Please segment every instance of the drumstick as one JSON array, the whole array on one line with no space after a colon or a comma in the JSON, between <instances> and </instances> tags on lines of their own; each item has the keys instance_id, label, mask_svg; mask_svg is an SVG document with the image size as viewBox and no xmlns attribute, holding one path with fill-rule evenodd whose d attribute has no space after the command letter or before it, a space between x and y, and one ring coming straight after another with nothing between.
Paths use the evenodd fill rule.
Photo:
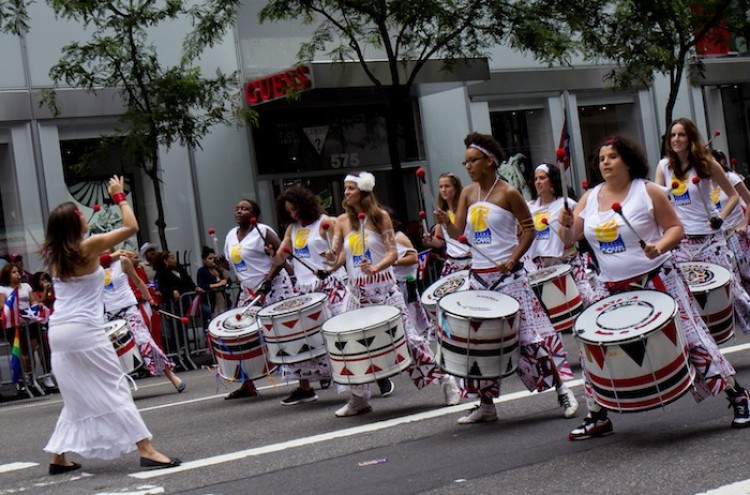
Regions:
<instances>
[{"instance_id":1,"label":"drumstick","mask_svg":"<svg viewBox=\"0 0 750 495\"><path fill-rule=\"evenodd\" d=\"M426 218L426 214L424 210L419 211L419 216L421 220L424 233L429 233L429 230Z\"/></svg>"},{"instance_id":2,"label":"drumstick","mask_svg":"<svg viewBox=\"0 0 750 495\"><path fill-rule=\"evenodd\" d=\"M581 184L584 191L588 190L588 182L585 180L583 180Z\"/></svg>"},{"instance_id":3,"label":"drumstick","mask_svg":"<svg viewBox=\"0 0 750 495\"><path fill-rule=\"evenodd\" d=\"M260 236L265 246L268 243L265 236L258 226L256 217L250 217L250 222L252 226L252 228L256 229Z\"/></svg>"},{"instance_id":4,"label":"drumstick","mask_svg":"<svg viewBox=\"0 0 750 495\"><path fill-rule=\"evenodd\" d=\"M416 174L420 183L421 190L422 189L423 198L425 189L430 197L434 207L436 209L438 208L438 204L433 194L431 189L427 185L425 178L426 174L425 170L421 167L416 170ZM423 205L424 209L426 209L426 205Z\"/></svg>"},{"instance_id":5,"label":"drumstick","mask_svg":"<svg viewBox=\"0 0 750 495\"><path fill-rule=\"evenodd\" d=\"M99 204L98 203L94 203L96 204L93 204L92 209L93 211L87 222L88 223L90 223L93 218L96 214L96 213L100 211L101 208Z\"/></svg>"},{"instance_id":6,"label":"drumstick","mask_svg":"<svg viewBox=\"0 0 750 495\"><path fill-rule=\"evenodd\" d=\"M621 204L617 202L614 202L611 207L623 220L638 240L641 248L645 249L646 245L645 241L642 239L630 223L623 213L622 210Z\"/></svg>"},{"instance_id":7,"label":"drumstick","mask_svg":"<svg viewBox=\"0 0 750 495\"><path fill-rule=\"evenodd\" d=\"M466 244L463 244L449 237L445 237L442 235L438 234L434 237L440 240L444 240L446 243L450 243L454 245L463 249L463 247L464 249Z\"/></svg>"},{"instance_id":8,"label":"drumstick","mask_svg":"<svg viewBox=\"0 0 750 495\"><path fill-rule=\"evenodd\" d=\"M262 299L264 295L263 294L259 294L248 304L247 304L241 312L236 314L235 317L238 321L247 316L248 316L247 310L252 307L256 304Z\"/></svg>"},{"instance_id":9,"label":"drumstick","mask_svg":"<svg viewBox=\"0 0 750 495\"><path fill-rule=\"evenodd\" d=\"M490 257L480 249L471 243L465 235L461 235L458 239L460 243L467 245L493 264L494 266L498 263Z\"/></svg>"},{"instance_id":10,"label":"drumstick","mask_svg":"<svg viewBox=\"0 0 750 495\"><path fill-rule=\"evenodd\" d=\"M564 148L558 148L556 152L557 164L560 172L562 192L562 196L564 200L563 205L566 211L570 211L567 201L568 201L568 192L566 176L565 158L568 156Z\"/></svg>"},{"instance_id":11,"label":"drumstick","mask_svg":"<svg viewBox=\"0 0 750 495\"><path fill-rule=\"evenodd\" d=\"M719 130L715 130L713 135L706 144L707 149L711 144L714 139L720 135L721 135L721 131Z\"/></svg>"},{"instance_id":12,"label":"drumstick","mask_svg":"<svg viewBox=\"0 0 750 495\"><path fill-rule=\"evenodd\" d=\"M332 242L331 242L329 230L330 226L330 222L327 220L323 220L321 223L321 228L324 230L329 252L333 254Z\"/></svg>"},{"instance_id":13,"label":"drumstick","mask_svg":"<svg viewBox=\"0 0 750 495\"><path fill-rule=\"evenodd\" d=\"M365 227L365 222L366 216L364 212L360 212L357 217L360 223L361 238L362 246L362 255L364 258L366 251Z\"/></svg>"},{"instance_id":14,"label":"drumstick","mask_svg":"<svg viewBox=\"0 0 750 495\"><path fill-rule=\"evenodd\" d=\"M217 256L222 255L224 254L222 253L220 254L218 246L218 241L216 237L215 232L216 232L214 228L209 228L208 231L209 234L212 239L213 244L215 253Z\"/></svg>"},{"instance_id":15,"label":"drumstick","mask_svg":"<svg viewBox=\"0 0 750 495\"><path fill-rule=\"evenodd\" d=\"M541 223L549 227L551 231L555 233L562 242L562 239L556 229L552 228L548 219L549 218L544 217L541 219ZM564 244L565 244L564 240L563 243Z\"/></svg>"},{"instance_id":16,"label":"drumstick","mask_svg":"<svg viewBox=\"0 0 750 495\"><path fill-rule=\"evenodd\" d=\"M712 228L718 230L721 226L724 220L717 216L714 215L715 212L710 211L708 206L702 193L701 192L699 184L701 179L696 175L692 180L693 184L697 187L699 192L699 196L709 219L709 222Z\"/></svg>"},{"instance_id":17,"label":"drumstick","mask_svg":"<svg viewBox=\"0 0 750 495\"><path fill-rule=\"evenodd\" d=\"M317 274L318 270L314 268L294 254L291 249L287 246L286 245L281 248L283 252L299 262L301 264L312 272L316 274Z\"/></svg>"},{"instance_id":18,"label":"drumstick","mask_svg":"<svg viewBox=\"0 0 750 495\"><path fill-rule=\"evenodd\" d=\"M157 312L165 316L167 316L180 321L180 322L184 324L188 324L189 322L189 318L185 316L179 316L169 312L159 309L157 309Z\"/></svg>"}]
</instances>

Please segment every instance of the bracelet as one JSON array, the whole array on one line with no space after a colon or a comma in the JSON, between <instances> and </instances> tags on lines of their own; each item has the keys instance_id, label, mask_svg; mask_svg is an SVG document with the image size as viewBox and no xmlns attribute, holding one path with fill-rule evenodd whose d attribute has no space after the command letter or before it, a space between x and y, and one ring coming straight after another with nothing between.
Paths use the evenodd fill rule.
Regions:
<instances>
[{"instance_id":1,"label":"bracelet","mask_svg":"<svg viewBox=\"0 0 750 495\"><path fill-rule=\"evenodd\" d=\"M128 201L126 196L123 192L119 192L112 195L111 198L115 204L118 204L124 201Z\"/></svg>"}]
</instances>

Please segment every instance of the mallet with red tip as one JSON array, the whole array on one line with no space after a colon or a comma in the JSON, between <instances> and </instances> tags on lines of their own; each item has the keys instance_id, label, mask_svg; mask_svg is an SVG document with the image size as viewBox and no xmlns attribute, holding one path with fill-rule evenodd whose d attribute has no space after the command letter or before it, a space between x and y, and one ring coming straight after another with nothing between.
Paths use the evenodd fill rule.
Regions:
<instances>
[{"instance_id":1,"label":"mallet with red tip","mask_svg":"<svg viewBox=\"0 0 750 495\"><path fill-rule=\"evenodd\" d=\"M362 255L364 256L366 252L365 224L366 216L363 212L359 212L357 216L360 224L360 230L362 245Z\"/></svg>"},{"instance_id":2,"label":"mallet with red tip","mask_svg":"<svg viewBox=\"0 0 750 495\"><path fill-rule=\"evenodd\" d=\"M582 188L584 191L588 190L588 182L585 180L583 180L581 184Z\"/></svg>"},{"instance_id":3,"label":"mallet with red tip","mask_svg":"<svg viewBox=\"0 0 750 495\"><path fill-rule=\"evenodd\" d=\"M157 312L165 316L178 320L183 324L188 324L190 319L186 316L179 316L169 312L159 309L157 309Z\"/></svg>"},{"instance_id":4,"label":"mallet with red tip","mask_svg":"<svg viewBox=\"0 0 750 495\"><path fill-rule=\"evenodd\" d=\"M461 235L457 240L461 243L467 245L474 250L480 255L490 262L494 265L497 265L496 261L489 256L480 249L470 242L465 235Z\"/></svg>"},{"instance_id":5,"label":"mallet with red tip","mask_svg":"<svg viewBox=\"0 0 750 495\"><path fill-rule=\"evenodd\" d=\"M565 159L567 158L567 151L563 148L558 148L556 152L557 164L560 172L562 192L562 196L564 200L563 205L566 210L570 211L568 204L568 191L566 175Z\"/></svg>"},{"instance_id":6,"label":"mallet with red tip","mask_svg":"<svg viewBox=\"0 0 750 495\"><path fill-rule=\"evenodd\" d=\"M218 247L218 241L216 235L216 230L213 228L209 228L208 231L213 243L215 254L218 256L222 255L221 254Z\"/></svg>"},{"instance_id":7,"label":"mallet with red tip","mask_svg":"<svg viewBox=\"0 0 750 495\"><path fill-rule=\"evenodd\" d=\"M94 203L96 204L93 204L92 209L93 211L87 222L88 223L90 223L93 218L101 209L100 205L98 203Z\"/></svg>"},{"instance_id":8,"label":"mallet with red tip","mask_svg":"<svg viewBox=\"0 0 750 495\"><path fill-rule=\"evenodd\" d=\"M545 217L544 217L540 220L543 225L544 225L549 227L551 231L555 233L562 242L562 239L556 229L552 228L550 224L549 219ZM563 240L563 244L565 244L564 242Z\"/></svg>"},{"instance_id":9,"label":"mallet with red tip","mask_svg":"<svg viewBox=\"0 0 750 495\"><path fill-rule=\"evenodd\" d=\"M302 265L313 273L319 278L322 279L326 278L330 273L324 270L319 270L314 268L306 262L294 254L292 250L286 245L282 247L282 251L287 255L298 261Z\"/></svg>"},{"instance_id":10,"label":"mallet with red tip","mask_svg":"<svg viewBox=\"0 0 750 495\"><path fill-rule=\"evenodd\" d=\"M330 236L330 222L327 220L323 220L320 225L323 230L324 230L329 252L333 254L332 242Z\"/></svg>"},{"instance_id":11,"label":"mallet with red tip","mask_svg":"<svg viewBox=\"0 0 750 495\"><path fill-rule=\"evenodd\" d=\"M645 249L646 245L645 241L642 239L630 223L623 213L621 205L619 202L614 202L611 207L623 220L628 227L638 240L641 248Z\"/></svg>"},{"instance_id":12,"label":"mallet with red tip","mask_svg":"<svg viewBox=\"0 0 750 495\"><path fill-rule=\"evenodd\" d=\"M263 298L264 294L259 294L248 304L247 304L241 312L236 314L235 317L238 321L245 317L251 314L247 311L254 306Z\"/></svg>"},{"instance_id":13,"label":"mallet with red tip","mask_svg":"<svg viewBox=\"0 0 750 495\"><path fill-rule=\"evenodd\" d=\"M426 171L422 167L418 167L416 171L416 175L420 183L420 188L421 186L423 197L425 189L430 197L434 207L436 209L438 208L438 204L431 190L427 187L426 178ZM426 205L423 205L425 209L426 209Z\"/></svg>"},{"instance_id":14,"label":"mallet with red tip","mask_svg":"<svg viewBox=\"0 0 750 495\"><path fill-rule=\"evenodd\" d=\"M709 218L709 222L714 229L718 229L723 221L719 218L714 216L707 203L701 190L700 185L701 180L698 176L694 176L691 181L695 185L698 190L698 195L700 198L705 210L707 215ZM714 222L715 224L717 218L719 222L718 227L714 227Z\"/></svg>"},{"instance_id":15,"label":"mallet with red tip","mask_svg":"<svg viewBox=\"0 0 750 495\"><path fill-rule=\"evenodd\" d=\"M706 147L709 147L713 140L720 135L721 135L721 131L719 130L715 130L713 135L706 144Z\"/></svg>"}]
</instances>

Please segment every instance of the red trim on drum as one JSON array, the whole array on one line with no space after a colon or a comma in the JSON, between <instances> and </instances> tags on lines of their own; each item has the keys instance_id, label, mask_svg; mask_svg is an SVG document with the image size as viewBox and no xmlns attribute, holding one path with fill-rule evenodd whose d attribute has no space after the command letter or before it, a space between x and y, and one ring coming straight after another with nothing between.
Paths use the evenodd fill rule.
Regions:
<instances>
[{"instance_id":1,"label":"red trim on drum","mask_svg":"<svg viewBox=\"0 0 750 495\"><path fill-rule=\"evenodd\" d=\"M217 350L219 349L213 349L213 353L216 358L231 361L240 361L259 357L265 355L265 350L261 348L257 348L257 349L246 352L240 353L233 353Z\"/></svg>"},{"instance_id":2,"label":"red trim on drum","mask_svg":"<svg viewBox=\"0 0 750 495\"><path fill-rule=\"evenodd\" d=\"M329 354L329 359L333 362L343 362L341 363L351 362L364 361L381 357L392 353L406 345L405 339L400 345L390 346L384 351L376 354L371 352L352 354Z\"/></svg>"},{"instance_id":3,"label":"red trim on drum","mask_svg":"<svg viewBox=\"0 0 750 495\"><path fill-rule=\"evenodd\" d=\"M610 389L622 389L652 384L666 377L688 365L686 357L688 351L686 347L683 354L677 355L677 358L672 362L658 370L649 374L637 377L624 379L615 379L594 375L589 368L589 377L593 383Z\"/></svg>"},{"instance_id":4,"label":"red trim on drum","mask_svg":"<svg viewBox=\"0 0 750 495\"><path fill-rule=\"evenodd\" d=\"M598 395L595 396L596 402L604 407L617 411L626 412L638 412L668 404L675 401L690 390L692 386L692 378L689 373L686 378L671 390L665 392L660 396L640 401L617 402L607 400Z\"/></svg>"},{"instance_id":5,"label":"red trim on drum","mask_svg":"<svg viewBox=\"0 0 750 495\"><path fill-rule=\"evenodd\" d=\"M578 315L582 310L582 298L579 293L579 295L573 299L562 304L551 308L546 308L551 317L560 313L573 313L568 310L575 309L581 306L581 311L576 312Z\"/></svg>"},{"instance_id":6,"label":"red trim on drum","mask_svg":"<svg viewBox=\"0 0 750 495\"><path fill-rule=\"evenodd\" d=\"M708 326L710 324L715 324L724 320L732 315L734 310L734 305L730 304L724 309L718 312L702 315L701 316Z\"/></svg>"},{"instance_id":7,"label":"red trim on drum","mask_svg":"<svg viewBox=\"0 0 750 495\"><path fill-rule=\"evenodd\" d=\"M119 347L116 348L117 353L118 357L122 356L128 353L135 346L135 342L134 338L131 337L123 346Z\"/></svg>"},{"instance_id":8,"label":"red trim on drum","mask_svg":"<svg viewBox=\"0 0 750 495\"><path fill-rule=\"evenodd\" d=\"M448 334L440 327L440 340L446 340L464 344L469 343L479 345L485 345L503 343L513 341L519 338L519 332L517 331L509 334L498 339L497 338L487 339L474 338L468 339L456 336L454 333Z\"/></svg>"}]
</instances>

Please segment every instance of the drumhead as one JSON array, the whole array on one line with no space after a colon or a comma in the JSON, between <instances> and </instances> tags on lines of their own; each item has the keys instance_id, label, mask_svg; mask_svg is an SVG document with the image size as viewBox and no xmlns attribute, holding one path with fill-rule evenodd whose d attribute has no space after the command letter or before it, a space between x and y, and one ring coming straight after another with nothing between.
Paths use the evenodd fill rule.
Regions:
<instances>
[{"instance_id":1,"label":"drumhead","mask_svg":"<svg viewBox=\"0 0 750 495\"><path fill-rule=\"evenodd\" d=\"M574 331L579 338L590 343L615 343L632 340L648 334L661 328L675 317L678 309L675 300L667 294L653 290L636 290L610 296L590 306L580 314L574 325Z\"/></svg>"},{"instance_id":2,"label":"drumhead","mask_svg":"<svg viewBox=\"0 0 750 495\"><path fill-rule=\"evenodd\" d=\"M270 305L261 309L258 313L258 317L270 317L282 315L299 311L305 308L316 305L326 300L327 296L323 293L312 292L310 293L289 298Z\"/></svg>"},{"instance_id":3,"label":"drumhead","mask_svg":"<svg viewBox=\"0 0 750 495\"><path fill-rule=\"evenodd\" d=\"M677 264L681 271L690 288L691 292L708 291L720 288L729 283L731 279L731 273L722 266L710 263L698 262L685 262Z\"/></svg>"},{"instance_id":4,"label":"drumhead","mask_svg":"<svg viewBox=\"0 0 750 495\"><path fill-rule=\"evenodd\" d=\"M208 330L210 334L216 337L229 337L257 331L260 329L260 324L256 318L256 313L261 309L253 307L249 309L243 307L239 307L227 311L217 316L210 322ZM239 319L236 317L247 309L247 313Z\"/></svg>"},{"instance_id":5,"label":"drumhead","mask_svg":"<svg viewBox=\"0 0 750 495\"><path fill-rule=\"evenodd\" d=\"M335 316L326 321L323 325L323 332L342 332L355 331L377 326L399 316L400 312L397 308L383 305L373 305L346 312Z\"/></svg>"},{"instance_id":6,"label":"drumhead","mask_svg":"<svg viewBox=\"0 0 750 495\"><path fill-rule=\"evenodd\" d=\"M465 318L486 320L506 318L516 313L520 310L520 305L515 299L509 296L495 291L483 290L468 290L449 294L441 298L438 302L439 309L450 314Z\"/></svg>"},{"instance_id":7,"label":"drumhead","mask_svg":"<svg viewBox=\"0 0 750 495\"><path fill-rule=\"evenodd\" d=\"M104 328L105 334L109 336L110 335L118 332L127 326L127 321L123 319L119 319L111 321L105 323Z\"/></svg>"},{"instance_id":8,"label":"drumhead","mask_svg":"<svg viewBox=\"0 0 750 495\"><path fill-rule=\"evenodd\" d=\"M468 289L469 285L469 270L461 270L448 275L436 281L427 288L422 295L422 302L425 304L433 304L442 297L448 294L463 290Z\"/></svg>"},{"instance_id":9,"label":"drumhead","mask_svg":"<svg viewBox=\"0 0 750 495\"><path fill-rule=\"evenodd\" d=\"M528 278L529 282L532 286L539 285L565 275L571 271L571 266L566 264L561 264L543 268L536 271L528 272Z\"/></svg>"}]
</instances>

